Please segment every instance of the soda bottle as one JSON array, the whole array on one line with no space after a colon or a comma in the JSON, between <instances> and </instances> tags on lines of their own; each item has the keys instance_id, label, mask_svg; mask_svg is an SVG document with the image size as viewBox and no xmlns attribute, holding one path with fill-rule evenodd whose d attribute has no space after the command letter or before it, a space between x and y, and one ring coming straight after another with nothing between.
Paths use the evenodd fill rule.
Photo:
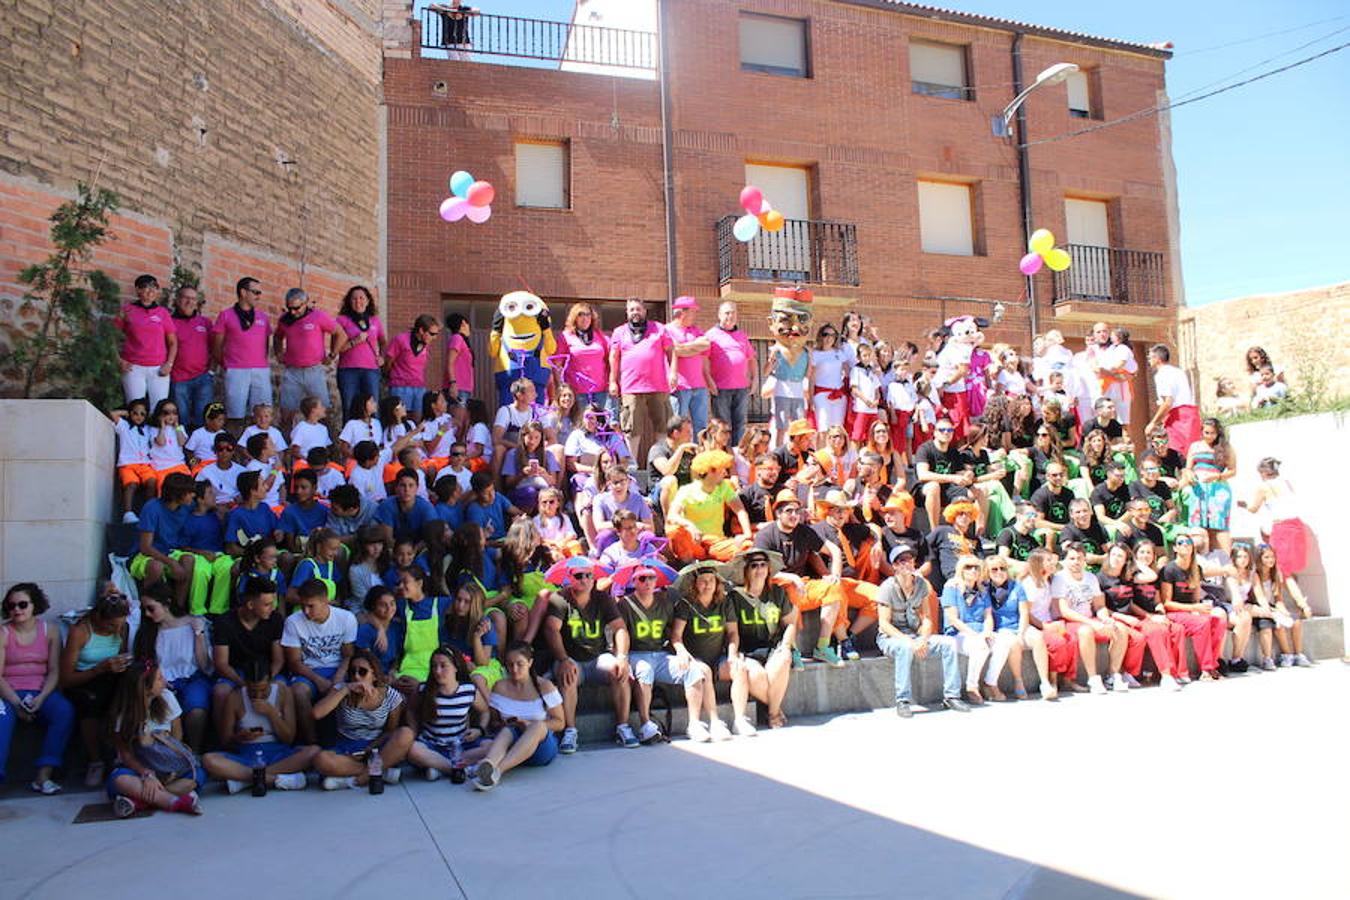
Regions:
<instances>
[{"instance_id":1,"label":"soda bottle","mask_svg":"<svg viewBox=\"0 0 1350 900\"><path fill-rule=\"evenodd\" d=\"M266 775L265 771L266 765L261 749L256 749L254 756L252 768L252 787L251 792L253 797L264 797L267 792Z\"/></svg>"},{"instance_id":2,"label":"soda bottle","mask_svg":"<svg viewBox=\"0 0 1350 900\"><path fill-rule=\"evenodd\" d=\"M381 795L384 791L383 765L379 752L373 749L369 754L367 771L369 792L372 795Z\"/></svg>"}]
</instances>

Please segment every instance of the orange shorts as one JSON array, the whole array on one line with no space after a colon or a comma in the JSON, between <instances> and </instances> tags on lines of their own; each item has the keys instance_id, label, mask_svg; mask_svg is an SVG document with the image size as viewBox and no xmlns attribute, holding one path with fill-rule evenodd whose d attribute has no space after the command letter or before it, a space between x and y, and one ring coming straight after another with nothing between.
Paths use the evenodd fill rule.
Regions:
<instances>
[{"instance_id":1,"label":"orange shorts","mask_svg":"<svg viewBox=\"0 0 1350 900\"><path fill-rule=\"evenodd\" d=\"M117 473L121 487L145 484L157 478L156 470L149 463L134 463L117 467Z\"/></svg>"},{"instance_id":2,"label":"orange shorts","mask_svg":"<svg viewBox=\"0 0 1350 900\"><path fill-rule=\"evenodd\" d=\"M850 578L843 578L836 584L830 584L821 579L807 579L805 598L790 580L775 576L774 582L785 587L794 605L798 610L805 611L813 610L829 604L835 604L847 616L847 610L853 609L861 616L876 618L877 612L875 600L879 589L876 585Z\"/></svg>"},{"instance_id":3,"label":"orange shorts","mask_svg":"<svg viewBox=\"0 0 1350 900\"><path fill-rule=\"evenodd\" d=\"M163 484L165 479L169 474L176 473L180 473L192 477L193 473L185 464L181 464L166 469L156 470L153 476L158 480L159 489L162 490Z\"/></svg>"},{"instance_id":4,"label":"orange shorts","mask_svg":"<svg viewBox=\"0 0 1350 900\"><path fill-rule=\"evenodd\" d=\"M717 536L705 536L700 540L696 540L688 529L679 525L667 526L666 535L669 540L669 551L681 562L709 559L725 562L729 561L736 555L750 548L751 540L748 536L721 537Z\"/></svg>"}]
</instances>

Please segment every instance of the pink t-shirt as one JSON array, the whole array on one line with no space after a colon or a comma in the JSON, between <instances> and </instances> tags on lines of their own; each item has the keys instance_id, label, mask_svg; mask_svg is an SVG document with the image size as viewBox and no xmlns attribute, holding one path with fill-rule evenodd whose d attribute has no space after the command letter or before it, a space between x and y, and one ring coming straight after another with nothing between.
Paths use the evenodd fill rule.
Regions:
<instances>
[{"instance_id":1,"label":"pink t-shirt","mask_svg":"<svg viewBox=\"0 0 1350 900\"><path fill-rule=\"evenodd\" d=\"M666 351L673 346L673 342L665 327L656 322L648 321L644 334L640 341L634 342L630 326L626 323L616 328L611 337L611 342L621 353L618 379L621 394L666 393L669 385L667 372Z\"/></svg>"},{"instance_id":2,"label":"pink t-shirt","mask_svg":"<svg viewBox=\"0 0 1350 900\"><path fill-rule=\"evenodd\" d=\"M367 321L368 328L364 333L352 319L342 314L336 318L337 325L343 329L347 336L349 342L356 342L363 333L366 338L358 343L350 343L348 347L338 358L337 368L353 368L372 369L379 368L376 356L380 340L384 335L383 325L379 317L372 314Z\"/></svg>"},{"instance_id":3,"label":"pink t-shirt","mask_svg":"<svg viewBox=\"0 0 1350 900\"><path fill-rule=\"evenodd\" d=\"M188 381L205 373L209 366L209 340L211 329L211 322L202 315L195 315L189 318L172 318L178 341L177 352L171 374L172 381L179 382Z\"/></svg>"},{"instance_id":4,"label":"pink t-shirt","mask_svg":"<svg viewBox=\"0 0 1350 900\"><path fill-rule=\"evenodd\" d=\"M703 374L703 361L708 358L709 350L697 355L676 357L677 379L676 385L678 390L683 390L707 387ZM669 323L665 327L673 342L682 343L696 340L704 335L704 331L696 326L687 327L677 323Z\"/></svg>"},{"instance_id":5,"label":"pink t-shirt","mask_svg":"<svg viewBox=\"0 0 1350 900\"><path fill-rule=\"evenodd\" d=\"M256 308L252 327L245 331L242 327L236 309L232 306L219 312L213 328L213 334L224 334L222 351L223 365L226 369L262 368L268 367L267 346L271 326L265 312Z\"/></svg>"},{"instance_id":6,"label":"pink t-shirt","mask_svg":"<svg viewBox=\"0 0 1350 900\"><path fill-rule=\"evenodd\" d=\"M326 354L325 345L326 336L336 331L337 323L329 314L321 310L314 309L289 324L282 319L278 321L276 331L285 341L281 361L286 367L305 368L321 364Z\"/></svg>"},{"instance_id":7,"label":"pink t-shirt","mask_svg":"<svg viewBox=\"0 0 1350 900\"><path fill-rule=\"evenodd\" d=\"M599 330L592 330L593 338L590 343L585 343L577 334L564 331L557 334L558 353L567 357L565 380L579 393L605 392L608 388L608 358L610 342L607 336Z\"/></svg>"},{"instance_id":8,"label":"pink t-shirt","mask_svg":"<svg viewBox=\"0 0 1350 900\"><path fill-rule=\"evenodd\" d=\"M148 366L161 366L167 358L166 338L173 328L169 310L157 305L146 307L135 304L126 304L116 322L117 326L126 335L120 356L124 361L133 365Z\"/></svg>"},{"instance_id":9,"label":"pink t-shirt","mask_svg":"<svg viewBox=\"0 0 1350 900\"><path fill-rule=\"evenodd\" d=\"M394 337L390 342L388 348L388 358L390 362L388 382L391 387L425 387L425 369L428 357L428 349L425 345L419 353L414 353L411 346L412 332L404 332Z\"/></svg>"},{"instance_id":10,"label":"pink t-shirt","mask_svg":"<svg viewBox=\"0 0 1350 900\"><path fill-rule=\"evenodd\" d=\"M713 382L720 389L744 389L749 387L751 362L754 353L749 339L743 330L738 329L732 332L725 331L719 325L707 330L706 335L711 342L710 361Z\"/></svg>"},{"instance_id":11,"label":"pink t-shirt","mask_svg":"<svg viewBox=\"0 0 1350 900\"><path fill-rule=\"evenodd\" d=\"M447 342L447 351L453 350L458 352L455 362L454 376L456 381L456 391L466 391L471 393L474 389L474 373L473 358L467 343L460 333L451 334Z\"/></svg>"}]
</instances>

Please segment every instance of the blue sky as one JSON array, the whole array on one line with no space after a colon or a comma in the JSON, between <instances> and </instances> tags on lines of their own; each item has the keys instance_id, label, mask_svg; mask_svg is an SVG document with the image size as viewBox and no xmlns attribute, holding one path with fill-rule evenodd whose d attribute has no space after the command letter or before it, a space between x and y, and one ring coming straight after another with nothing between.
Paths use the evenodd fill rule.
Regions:
<instances>
[{"instance_id":1,"label":"blue sky","mask_svg":"<svg viewBox=\"0 0 1350 900\"><path fill-rule=\"evenodd\" d=\"M1177 164L1181 213L1182 262L1188 303L1193 306L1239 296L1318 286L1350 279L1350 48L1264 80L1173 111L1173 153ZM963 0L942 6L1141 42L1171 40L1176 54L1167 67L1168 90L1174 101L1215 82L1214 88L1291 62L1350 41L1350 9L1343 0L1292 0L1279 4L1249 0L1135 0L1131 2ZM573 7L572 0L473 0L485 12L549 19L567 19Z\"/></svg>"}]
</instances>

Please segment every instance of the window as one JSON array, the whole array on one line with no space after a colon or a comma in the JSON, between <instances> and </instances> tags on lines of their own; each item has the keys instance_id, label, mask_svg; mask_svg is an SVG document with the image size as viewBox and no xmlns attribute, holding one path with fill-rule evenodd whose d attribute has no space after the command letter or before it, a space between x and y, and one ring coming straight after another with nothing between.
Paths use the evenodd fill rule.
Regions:
<instances>
[{"instance_id":1,"label":"window","mask_svg":"<svg viewBox=\"0 0 1350 900\"><path fill-rule=\"evenodd\" d=\"M910 64L912 88L913 93L950 99L973 100L973 92L969 85L966 47L965 46L910 40Z\"/></svg>"},{"instance_id":2,"label":"window","mask_svg":"<svg viewBox=\"0 0 1350 900\"><path fill-rule=\"evenodd\" d=\"M1068 98L1068 107L1070 116L1080 118L1101 118L1095 111L1095 107L1093 102L1092 77L1094 73L1080 70L1069 75L1066 82Z\"/></svg>"},{"instance_id":3,"label":"window","mask_svg":"<svg viewBox=\"0 0 1350 900\"><path fill-rule=\"evenodd\" d=\"M921 244L923 252L930 253L971 256L975 254L972 193L971 185L928 181L919 181L918 186Z\"/></svg>"},{"instance_id":4,"label":"window","mask_svg":"<svg viewBox=\"0 0 1350 900\"><path fill-rule=\"evenodd\" d=\"M743 71L756 72L802 78L809 77L807 40L807 24L805 20L745 13L740 15L739 32L741 67Z\"/></svg>"},{"instance_id":5,"label":"window","mask_svg":"<svg viewBox=\"0 0 1350 900\"><path fill-rule=\"evenodd\" d=\"M516 143L516 206L523 207L570 209L570 199L568 169L568 148L566 142L546 142L522 141Z\"/></svg>"}]
</instances>

